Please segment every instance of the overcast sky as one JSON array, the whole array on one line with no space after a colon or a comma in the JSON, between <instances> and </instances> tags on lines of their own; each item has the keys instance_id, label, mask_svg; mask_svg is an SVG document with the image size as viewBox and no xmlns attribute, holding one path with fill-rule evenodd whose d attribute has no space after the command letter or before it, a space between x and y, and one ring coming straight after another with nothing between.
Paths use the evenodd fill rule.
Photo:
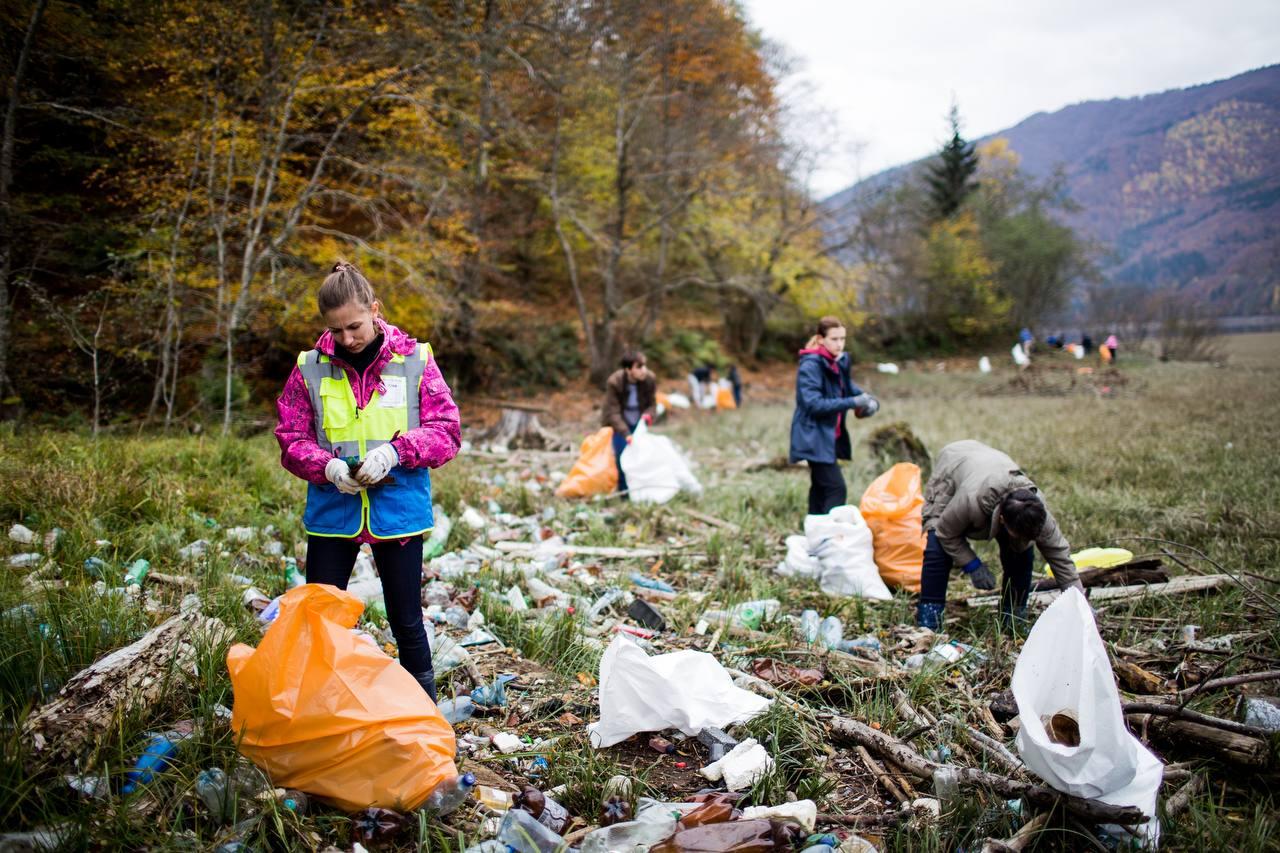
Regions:
<instances>
[{"instance_id":1,"label":"overcast sky","mask_svg":"<svg viewBox=\"0 0 1280 853\"><path fill-rule=\"evenodd\" d=\"M830 152L811 184L823 196L890 166L914 160L935 150L946 135L946 116L954 93L961 111L966 137L978 137L1012 126L1029 115L1083 101L1146 94L1221 79L1280 61L1280 0L969 0L957 2L914 0L742 0L751 22L770 40L780 44L797 60L797 73L787 86L805 93L809 106L830 113L829 123L808 116L798 121L805 136L829 140Z\"/></svg>"}]
</instances>

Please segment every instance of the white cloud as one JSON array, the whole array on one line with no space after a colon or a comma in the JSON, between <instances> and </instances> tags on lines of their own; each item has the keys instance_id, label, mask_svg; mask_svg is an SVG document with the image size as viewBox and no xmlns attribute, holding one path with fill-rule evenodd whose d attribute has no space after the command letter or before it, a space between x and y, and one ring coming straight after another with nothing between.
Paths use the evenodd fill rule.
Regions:
<instances>
[{"instance_id":1,"label":"white cloud","mask_svg":"<svg viewBox=\"0 0 1280 853\"><path fill-rule=\"evenodd\" d=\"M815 192L827 194L887 167L918 158L934 151L946 133L945 119L953 94L960 105L966 135L977 137L1006 128L1036 112L1051 111L1081 101L1141 95L1208 82L1280 61L1280 4L1272 0L1098 0L942 3L911 0L889 3L860 0L744 0L749 19L767 38L782 45L802 63L797 74L812 88L812 105L833 112L838 141L813 180Z\"/></svg>"}]
</instances>

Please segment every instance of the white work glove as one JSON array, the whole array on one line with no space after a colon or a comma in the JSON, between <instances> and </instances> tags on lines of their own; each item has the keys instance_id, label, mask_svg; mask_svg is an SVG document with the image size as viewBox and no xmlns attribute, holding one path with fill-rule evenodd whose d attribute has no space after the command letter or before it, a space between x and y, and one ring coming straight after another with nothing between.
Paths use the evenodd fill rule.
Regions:
<instances>
[{"instance_id":1,"label":"white work glove","mask_svg":"<svg viewBox=\"0 0 1280 853\"><path fill-rule=\"evenodd\" d=\"M390 470L399 463L398 453L392 444L388 443L376 448L367 454L363 460L355 476L358 481L365 486L373 485L386 477Z\"/></svg>"},{"instance_id":2,"label":"white work glove","mask_svg":"<svg viewBox=\"0 0 1280 853\"><path fill-rule=\"evenodd\" d=\"M339 457L335 457L326 464L325 473L326 478L337 487L340 492L350 495L355 495L363 490L364 486L351 476L349 464Z\"/></svg>"}]
</instances>

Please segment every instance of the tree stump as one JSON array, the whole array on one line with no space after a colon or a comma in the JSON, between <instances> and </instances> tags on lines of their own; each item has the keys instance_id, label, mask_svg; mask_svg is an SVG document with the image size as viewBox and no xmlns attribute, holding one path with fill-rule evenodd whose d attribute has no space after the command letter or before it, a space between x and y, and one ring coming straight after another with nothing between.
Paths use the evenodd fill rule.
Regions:
<instances>
[{"instance_id":1,"label":"tree stump","mask_svg":"<svg viewBox=\"0 0 1280 853\"><path fill-rule=\"evenodd\" d=\"M529 449L559 451L572 449L572 445L545 429L538 420L538 414L549 410L541 407L509 402L499 402L500 414L498 422L481 436L481 444L488 447L495 447L507 450Z\"/></svg>"},{"instance_id":2,"label":"tree stump","mask_svg":"<svg viewBox=\"0 0 1280 853\"><path fill-rule=\"evenodd\" d=\"M922 481L927 479L931 471L931 458L924 444L914 433L906 422L898 421L886 425L878 429L870 436L869 445L872 453L878 461L882 470L886 470L894 464L901 462L909 462L917 465L921 470Z\"/></svg>"}]
</instances>

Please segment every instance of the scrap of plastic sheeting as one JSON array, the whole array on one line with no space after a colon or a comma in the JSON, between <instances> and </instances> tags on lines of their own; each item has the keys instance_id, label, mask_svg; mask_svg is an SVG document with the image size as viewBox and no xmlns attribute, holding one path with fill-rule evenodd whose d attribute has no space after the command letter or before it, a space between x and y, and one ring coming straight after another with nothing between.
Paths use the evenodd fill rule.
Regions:
<instances>
[{"instance_id":1,"label":"scrap of plastic sheeting","mask_svg":"<svg viewBox=\"0 0 1280 853\"><path fill-rule=\"evenodd\" d=\"M592 744L597 748L607 747L631 737L637 733L677 728L692 737L708 727L723 728L752 718L765 710L772 701L734 686L727 670L709 653L685 650L650 657L631 640L619 634L611 643L603 655L600 666L599 691L601 720L588 726Z\"/></svg>"},{"instance_id":2,"label":"scrap of plastic sheeting","mask_svg":"<svg viewBox=\"0 0 1280 853\"><path fill-rule=\"evenodd\" d=\"M1163 764L1126 729L1112 668L1088 603L1078 589L1068 589L1038 618L1018 658L1012 678L1012 690L1019 709L1020 727L1015 742L1019 755L1032 771L1057 790L1119 806L1137 806L1150 820L1130 831L1118 826L1106 827L1113 835L1133 835L1136 841L1156 847L1159 837L1159 821L1156 815L1156 800L1163 774ZM1062 716L1071 717L1078 728L1078 745L1072 746L1051 738L1044 721Z\"/></svg>"},{"instance_id":3,"label":"scrap of plastic sheeting","mask_svg":"<svg viewBox=\"0 0 1280 853\"><path fill-rule=\"evenodd\" d=\"M716 781L723 779L726 787L731 792L745 789L770 772L775 763L763 746L755 738L749 738L741 742L722 758L702 768L700 772L707 780Z\"/></svg>"}]
</instances>

